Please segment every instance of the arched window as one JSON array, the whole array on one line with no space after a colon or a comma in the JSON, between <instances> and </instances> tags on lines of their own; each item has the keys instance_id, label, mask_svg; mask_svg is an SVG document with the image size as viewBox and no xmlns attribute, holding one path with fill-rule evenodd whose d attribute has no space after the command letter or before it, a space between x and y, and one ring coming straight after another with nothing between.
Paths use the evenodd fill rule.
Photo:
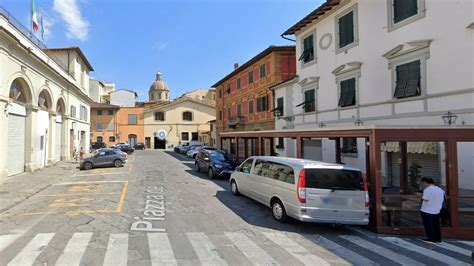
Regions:
<instances>
[{"instance_id":1,"label":"arched window","mask_svg":"<svg viewBox=\"0 0 474 266\"><path fill-rule=\"evenodd\" d=\"M164 121L165 119L164 113L162 112L156 112L154 113L155 117L155 121Z\"/></svg>"},{"instance_id":2,"label":"arched window","mask_svg":"<svg viewBox=\"0 0 474 266\"><path fill-rule=\"evenodd\" d=\"M25 81L20 78L16 78L12 83L10 87L9 96L13 101L24 103L28 103L30 98L28 96L27 86Z\"/></svg>"},{"instance_id":3,"label":"arched window","mask_svg":"<svg viewBox=\"0 0 474 266\"><path fill-rule=\"evenodd\" d=\"M183 117L183 121L193 121L193 116L192 112L186 111L187 112L183 112L182 117Z\"/></svg>"},{"instance_id":4,"label":"arched window","mask_svg":"<svg viewBox=\"0 0 474 266\"><path fill-rule=\"evenodd\" d=\"M51 100L49 94L46 90L44 90L39 94L38 99L38 107L45 109L50 109L51 107Z\"/></svg>"}]
</instances>

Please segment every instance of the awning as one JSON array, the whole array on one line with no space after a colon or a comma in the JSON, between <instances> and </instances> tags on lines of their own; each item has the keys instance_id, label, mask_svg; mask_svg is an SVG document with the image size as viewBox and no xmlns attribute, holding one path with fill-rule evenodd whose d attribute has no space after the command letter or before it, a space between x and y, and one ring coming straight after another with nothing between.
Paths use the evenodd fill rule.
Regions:
<instances>
[{"instance_id":1,"label":"awning","mask_svg":"<svg viewBox=\"0 0 474 266\"><path fill-rule=\"evenodd\" d=\"M429 154L433 155L437 155L438 153L438 143L436 142L407 142L407 152L410 153ZM382 143L381 150L383 152L399 152L400 150L399 146L399 142L395 142L394 141L390 142Z\"/></svg>"}]
</instances>

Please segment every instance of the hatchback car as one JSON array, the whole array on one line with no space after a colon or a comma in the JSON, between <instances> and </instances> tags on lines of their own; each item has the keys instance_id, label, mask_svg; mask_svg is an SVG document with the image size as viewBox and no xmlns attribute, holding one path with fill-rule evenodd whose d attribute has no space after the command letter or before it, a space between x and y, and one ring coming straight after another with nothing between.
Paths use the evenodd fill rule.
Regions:
<instances>
[{"instance_id":1,"label":"hatchback car","mask_svg":"<svg viewBox=\"0 0 474 266\"><path fill-rule=\"evenodd\" d=\"M266 156L257 156L249 158L236 168L230 179L231 192L235 195L243 194L271 208L275 220L283 222L289 217L302 221L323 223L367 225L369 221L369 197L365 181L360 170L347 166L294 158Z\"/></svg>"},{"instance_id":2,"label":"hatchback car","mask_svg":"<svg viewBox=\"0 0 474 266\"><path fill-rule=\"evenodd\" d=\"M116 149L120 149L122 151L128 153L126 154L130 154L134 152L136 150L128 144L119 144L114 147Z\"/></svg>"},{"instance_id":3,"label":"hatchback car","mask_svg":"<svg viewBox=\"0 0 474 266\"><path fill-rule=\"evenodd\" d=\"M145 144L141 142L139 142L135 144L133 148L136 150L145 150Z\"/></svg>"},{"instance_id":4,"label":"hatchback car","mask_svg":"<svg viewBox=\"0 0 474 266\"><path fill-rule=\"evenodd\" d=\"M89 170L95 167L111 166L120 167L124 165L126 161L126 154L125 158L121 151L118 151L114 149L98 149L93 156L83 159L80 163L80 170Z\"/></svg>"},{"instance_id":5,"label":"hatchback car","mask_svg":"<svg viewBox=\"0 0 474 266\"><path fill-rule=\"evenodd\" d=\"M201 149L196 157L195 164L195 170L198 172L203 171L207 172L210 179L217 177L225 176L229 176L234 170L237 164L230 156L226 155L223 151L217 150L213 150Z\"/></svg>"}]
</instances>

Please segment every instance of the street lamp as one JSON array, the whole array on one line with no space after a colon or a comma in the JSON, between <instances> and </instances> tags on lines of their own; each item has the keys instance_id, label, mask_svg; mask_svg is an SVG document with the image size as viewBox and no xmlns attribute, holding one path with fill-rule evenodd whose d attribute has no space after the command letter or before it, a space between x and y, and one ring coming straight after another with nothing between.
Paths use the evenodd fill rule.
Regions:
<instances>
[{"instance_id":1,"label":"street lamp","mask_svg":"<svg viewBox=\"0 0 474 266\"><path fill-rule=\"evenodd\" d=\"M455 124L455 123L457 119L457 115L449 111L443 115L442 114L442 118L445 124L450 125Z\"/></svg>"}]
</instances>

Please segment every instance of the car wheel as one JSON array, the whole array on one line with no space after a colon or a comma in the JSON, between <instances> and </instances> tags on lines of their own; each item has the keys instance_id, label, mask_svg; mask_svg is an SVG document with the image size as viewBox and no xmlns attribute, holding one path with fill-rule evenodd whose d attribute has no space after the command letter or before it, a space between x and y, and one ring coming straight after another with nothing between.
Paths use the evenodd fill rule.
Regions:
<instances>
[{"instance_id":1,"label":"car wheel","mask_svg":"<svg viewBox=\"0 0 474 266\"><path fill-rule=\"evenodd\" d=\"M288 218L284 207L280 200L274 200L271 206L272 206L272 212L274 219L280 222L286 222Z\"/></svg>"},{"instance_id":2,"label":"car wheel","mask_svg":"<svg viewBox=\"0 0 474 266\"><path fill-rule=\"evenodd\" d=\"M115 160L114 162L114 166L117 167L122 167L123 166L123 162L120 160Z\"/></svg>"},{"instance_id":3,"label":"car wheel","mask_svg":"<svg viewBox=\"0 0 474 266\"><path fill-rule=\"evenodd\" d=\"M84 171L85 170L89 170L93 168L93 167L92 163L88 162L85 162L83 166Z\"/></svg>"},{"instance_id":4,"label":"car wheel","mask_svg":"<svg viewBox=\"0 0 474 266\"><path fill-rule=\"evenodd\" d=\"M208 171L208 175L209 179L213 179L215 177L213 169L210 167Z\"/></svg>"},{"instance_id":5,"label":"car wheel","mask_svg":"<svg viewBox=\"0 0 474 266\"><path fill-rule=\"evenodd\" d=\"M231 182L231 193L235 196L236 196L240 195L237 185L237 184L233 179Z\"/></svg>"},{"instance_id":6,"label":"car wheel","mask_svg":"<svg viewBox=\"0 0 474 266\"><path fill-rule=\"evenodd\" d=\"M201 170L198 163L196 161L195 166L195 170L198 172L202 171Z\"/></svg>"}]
</instances>

